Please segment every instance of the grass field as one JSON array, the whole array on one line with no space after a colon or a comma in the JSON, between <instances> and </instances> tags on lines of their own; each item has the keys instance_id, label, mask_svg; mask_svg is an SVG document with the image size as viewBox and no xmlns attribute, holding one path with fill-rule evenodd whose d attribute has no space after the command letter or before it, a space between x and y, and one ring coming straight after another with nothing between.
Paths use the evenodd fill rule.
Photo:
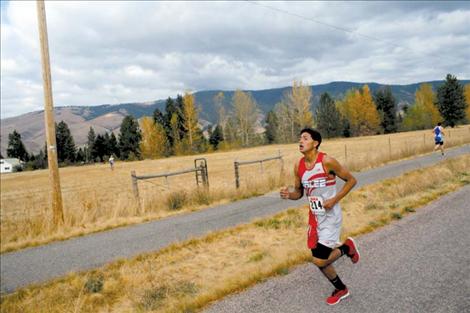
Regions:
<instances>
[{"instance_id":1,"label":"grass field","mask_svg":"<svg viewBox=\"0 0 470 313\"><path fill-rule=\"evenodd\" d=\"M203 237L172 245L158 252L141 255L131 260L117 261L95 270L67 276L45 284L22 289L10 295L3 296L1 302L1 312L21 313L40 312L195 312L209 303L234 292L242 290L271 276L287 274L292 266L310 261L311 256L306 244L307 207L302 201L292 202L292 206L301 205L270 217L258 220L252 223L213 233ZM342 201L343 217L343 237L365 233L413 212L420 207L443 195L470 183L470 154L458 158L442 161L439 165L418 170L355 190Z\"/></svg>"},{"instance_id":2,"label":"grass field","mask_svg":"<svg viewBox=\"0 0 470 313\"><path fill-rule=\"evenodd\" d=\"M165 159L130 162L117 162L114 172L105 164L61 168L60 173L64 204L65 225L56 232L51 225L51 212L48 206L48 171L44 170L1 175L1 239L0 251L4 252L128 224L135 223L200 209L210 204L216 204L265 193L287 183L291 183L293 162L301 157L296 143L286 145L272 145L226 152L219 152L202 155L174 157ZM322 143L321 149L336 158L350 169L355 171L377 166L392 160L400 159L431 151L434 145L432 132L428 130L387 135L327 140ZM195 178L193 174L171 177L167 181L160 179L138 182L142 207L140 212L133 196L130 173L132 169L139 175L169 172L194 167L194 158L207 158L210 187L209 191L196 188ZM234 183L233 162L258 159L275 156L280 152L284 162L274 161L264 163L262 168L258 165L241 166L241 188L237 190ZM446 147L470 143L470 124L446 131Z\"/></svg>"}]
</instances>

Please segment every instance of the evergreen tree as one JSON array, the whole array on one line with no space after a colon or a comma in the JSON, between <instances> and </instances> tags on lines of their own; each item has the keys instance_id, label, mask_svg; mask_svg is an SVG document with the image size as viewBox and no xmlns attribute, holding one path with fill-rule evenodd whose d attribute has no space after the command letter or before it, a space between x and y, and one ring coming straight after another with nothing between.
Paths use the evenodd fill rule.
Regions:
<instances>
[{"instance_id":1,"label":"evergreen tree","mask_svg":"<svg viewBox=\"0 0 470 313\"><path fill-rule=\"evenodd\" d=\"M15 129L12 134L11 132L8 136L9 142L8 140L7 156L11 158L17 158L25 162L29 160L29 156L27 151L21 139L21 136Z\"/></svg>"},{"instance_id":2,"label":"evergreen tree","mask_svg":"<svg viewBox=\"0 0 470 313\"><path fill-rule=\"evenodd\" d=\"M113 156L119 157L119 150L118 143L116 137L112 131L111 134L109 138L109 149L110 155L115 155Z\"/></svg>"},{"instance_id":3,"label":"evergreen tree","mask_svg":"<svg viewBox=\"0 0 470 313\"><path fill-rule=\"evenodd\" d=\"M325 92L321 95L319 105L316 110L315 114L315 118L317 123L317 127L321 134L327 138L337 137L340 136L343 130L343 124L342 126L341 116L335 105L333 100L328 93Z\"/></svg>"},{"instance_id":4,"label":"evergreen tree","mask_svg":"<svg viewBox=\"0 0 470 313\"><path fill-rule=\"evenodd\" d=\"M155 122L156 123L161 124L159 125L165 126L165 115L157 108L156 108L153 113L153 118ZM171 100L170 97L169 99Z\"/></svg>"},{"instance_id":5,"label":"evergreen tree","mask_svg":"<svg viewBox=\"0 0 470 313\"><path fill-rule=\"evenodd\" d=\"M217 125L214 130L210 134L209 141L210 145L212 145L215 150L217 150L219 146L220 143L224 140L222 128L220 125ZM211 129L212 127L208 128Z\"/></svg>"},{"instance_id":6,"label":"evergreen tree","mask_svg":"<svg viewBox=\"0 0 470 313\"><path fill-rule=\"evenodd\" d=\"M56 127L56 136L57 150L58 162L68 162L72 163L75 161L76 151L75 143L67 124L62 120Z\"/></svg>"},{"instance_id":7,"label":"evergreen tree","mask_svg":"<svg viewBox=\"0 0 470 313\"><path fill-rule=\"evenodd\" d=\"M174 138L174 133L172 130L172 125L171 121L174 114L176 114L177 108L175 103L173 99L169 97L166 102L164 119L164 124L162 124L164 127L167 139L170 146L173 146L173 144L175 140L179 140L179 138Z\"/></svg>"},{"instance_id":8,"label":"evergreen tree","mask_svg":"<svg viewBox=\"0 0 470 313\"><path fill-rule=\"evenodd\" d=\"M465 113L466 103L465 103L463 87L458 81L456 77L450 74L446 75L446 80L443 85L439 86L437 90L437 105L440 112L444 120L444 125L453 127L457 124L463 122L465 117Z\"/></svg>"},{"instance_id":9,"label":"evergreen tree","mask_svg":"<svg viewBox=\"0 0 470 313\"><path fill-rule=\"evenodd\" d=\"M100 162L104 162L102 161L105 160L105 155L107 155L107 147L106 140L104 135L98 134L96 137L94 145L94 157L95 159L99 159Z\"/></svg>"},{"instance_id":10,"label":"evergreen tree","mask_svg":"<svg viewBox=\"0 0 470 313\"><path fill-rule=\"evenodd\" d=\"M87 151L86 158L87 162L89 162L94 160L96 156L96 152L94 150L94 145L96 138L96 136L93 128L91 127L90 127L87 138Z\"/></svg>"},{"instance_id":11,"label":"evergreen tree","mask_svg":"<svg viewBox=\"0 0 470 313\"><path fill-rule=\"evenodd\" d=\"M265 134L266 142L270 144L276 142L277 142L278 138L277 131L279 126L278 123L277 117L275 112L271 110L272 111L269 111L267 115L266 120Z\"/></svg>"},{"instance_id":12,"label":"evergreen tree","mask_svg":"<svg viewBox=\"0 0 470 313\"><path fill-rule=\"evenodd\" d=\"M136 157L140 157L140 151L139 146L141 138L141 134L138 125L137 121L132 116L128 115L123 120L120 129L119 142L120 158L124 160L129 159L130 156Z\"/></svg>"},{"instance_id":13,"label":"evergreen tree","mask_svg":"<svg viewBox=\"0 0 470 313\"><path fill-rule=\"evenodd\" d=\"M105 151L104 156L107 156L109 159L109 157L111 154L110 138L109 134L106 132L104 135Z\"/></svg>"},{"instance_id":14,"label":"evergreen tree","mask_svg":"<svg viewBox=\"0 0 470 313\"><path fill-rule=\"evenodd\" d=\"M76 159L75 157L76 162L79 162L80 163L85 161L86 160L85 151L80 147L77 152Z\"/></svg>"},{"instance_id":15,"label":"evergreen tree","mask_svg":"<svg viewBox=\"0 0 470 313\"><path fill-rule=\"evenodd\" d=\"M380 124L384 131L384 133L393 133L397 131L396 110L396 101L391 91L390 87L382 88L378 90L375 94L374 98L381 120Z\"/></svg>"}]
</instances>

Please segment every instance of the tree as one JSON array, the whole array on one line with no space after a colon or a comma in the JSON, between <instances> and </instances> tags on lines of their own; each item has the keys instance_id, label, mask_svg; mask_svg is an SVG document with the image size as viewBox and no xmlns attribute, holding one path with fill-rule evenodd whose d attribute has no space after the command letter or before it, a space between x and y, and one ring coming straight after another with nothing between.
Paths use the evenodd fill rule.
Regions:
<instances>
[{"instance_id":1,"label":"tree","mask_svg":"<svg viewBox=\"0 0 470 313\"><path fill-rule=\"evenodd\" d=\"M199 144L200 140L197 130L199 129L198 124L198 111L194 99L194 95L188 92L186 92L183 98L184 127L186 134L185 138L188 144L189 151L194 152L196 147L195 145Z\"/></svg>"},{"instance_id":2,"label":"tree","mask_svg":"<svg viewBox=\"0 0 470 313\"><path fill-rule=\"evenodd\" d=\"M266 119L265 136L267 143L271 144L272 143L276 142L278 139L277 131L279 126L278 123L277 117L275 112L271 110L271 111L268 112Z\"/></svg>"},{"instance_id":3,"label":"tree","mask_svg":"<svg viewBox=\"0 0 470 313\"><path fill-rule=\"evenodd\" d=\"M141 153L143 158L149 158L151 159L160 157L165 155L166 145L166 137L165 132L162 125L155 122L153 118L149 117L143 117L140 122L140 126L142 135L142 139L140 143L140 147Z\"/></svg>"},{"instance_id":4,"label":"tree","mask_svg":"<svg viewBox=\"0 0 470 313\"><path fill-rule=\"evenodd\" d=\"M285 99L283 99L275 105L274 111L276 115L278 125L278 129L276 130L277 136L277 142L281 143L294 142L296 134L295 133L295 127L294 114L291 108L287 104Z\"/></svg>"},{"instance_id":5,"label":"tree","mask_svg":"<svg viewBox=\"0 0 470 313\"><path fill-rule=\"evenodd\" d=\"M80 147L77 152L75 160L77 161L75 162L84 162L86 160L85 151Z\"/></svg>"},{"instance_id":6,"label":"tree","mask_svg":"<svg viewBox=\"0 0 470 313\"><path fill-rule=\"evenodd\" d=\"M124 160L129 159L130 156L135 157L140 157L140 150L139 146L141 138L141 134L137 122L132 115L127 115L123 120L120 128L119 143L120 157Z\"/></svg>"},{"instance_id":7,"label":"tree","mask_svg":"<svg viewBox=\"0 0 470 313\"><path fill-rule=\"evenodd\" d=\"M370 135L378 133L380 129L380 117L375 105L370 94L370 90L368 86L364 85L361 91L352 89L347 92L343 100L338 101L338 109L343 117L347 119L349 124L350 132L353 135Z\"/></svg>"},{"instance_id":8,"label":"tree","mask_svg":"<svg viewBox=\"0 0 470 313\"><path fill-rule=\"evenodd\" d=\"M444 125L453 127L457 124L463 122L465 115L465 111L466 105L464 97L463 87L458 81L456 77L450 74L446 75L446 81L442 85L438 87L437 92L437 105L439 110L444 120Z\"/></svg>"},{"instance_id":9,"label":"tree","mask_svg":"<svg viewBox=\"0 0 470 313\"><path fill-rule=\"evenodd\" d=\"M391 91L391 87L385 87L387 88L382 88L377 91L374 96L375 103L380 116L380 124L385 133L393 133L397 131L396 108L396 101Z\"/></svg>"},{"instance_id":10,"label":"tree","mask_svg":"<svg viewBox=\"0 0 470 313\"><path fill-rule=\"evenodd\" d=\"M296 139L300 130L306 127L313 127L313 114L311 110L312 94L312 90L310 86L304 85L300 82L294 81L291 91L287 93L287 97L286 102L291 108L291 112L293 113L294 127L294 132L293 137Z\"/></svg>"},{"instance_id":11,"label":"tree","mask_svg":"<svg viewBox=\"0 0 470 313\"><path fill-rule=\"evenodd\" d=\"M218 114L218 125L220 125L222 130L223 137L225 138L225 129L228 117L225 108L223 104L225 99L224 93L223 92L219 92L216 96L213 97L213 101Z\"/></svg>"},{"instance_id":12,"label":"tree","mask_svg":"<svg viewBox=\"0 0 470 313\"><path fill-rule=\"evenodd\" d=\"M76 147L68 125L63 121L56 125L56 134L57 152L58 162L68 162L72 163L75 162L76 151Z\"/></svg>"},{"instance_id":13,"label":"tree","mask_svg":"<svg viewBox=\"0 0 470 313\"><path fill-rule=\"evenodd\" d=\"M333 100L328 93L323 93L320 98L319 106L317 108L315 113L315 117L317 124L318 129L324 137L328 138L337 137L342 134L343 127L340 113L337 109Z\"/></svg>"},{"instance_id":14,"label":"tree","mask_svg":"<svg viewBox=\"0 0 470 313\"><path fill-rule=\"evenodd\" d=\"M100 162L103 162L105 159L105 155L107 155L107 145L106 140L104 135L98 134L96 137L95 143L94 146L94 155L95 159L99 159Z\"/></svg>"},{"instance_id":15,"label":"tree","mask_svg":"<svg viewBox=\"0 0 470 313\"><path fill-rule=\"evenodd\" d=\"M466 113L467 121L470 122L470 84L466 84L464 88L464 94L466 101Z\"/></svg>"},{"instance_id":16,"label":"tree","mask_svg":"<svg viewBox=\"0 0 470 313\"><path fill-rule=\"evenodd\" d=\"M234 120L236 125L238 129L238 134L240 139L243 146L249 146L253 137L254 133L255 124L257 120L258 112L257 105L255 101L249 93L246 93L240 90L236 90L233 95L232 102L234 113Z\"/></svg>"},{"instance_id":17,"label":"tree","mask_svg":"<svg viewBox=\"0 0 470 313\"><path fill-rule=\"evenodd\" d=\"M217 150L219 145L224 139L222 131L222 127L219 125L217 125L214 130L215 131L212 131L210 135L209 140L210 145L212 145L215 150ZM211 129L210 127L209 129Z\"/></svg>"},{"instance_id":18,"label":"tree","mask_svg":"<svg viewBox=\"0 0 470 313\"><path fill-rule=\"evenodd\" d=\"M430 84L422 84L416 92L415 97L415 101L414 105L408 108L405 112L405 116L402 123L402 128L406 130L416 130L432 128L434 126L439 122L443 120L436 106L436 97L434 93Z\"/></svg>"},{"instance_id":19,"label":"tree","mask_svg":"<svg viewBox=\"0 0 470 313\"><path fill-rule=\"evenodd\" d=\"M87 151L86 158L87 162L93 161L95 157L94 147L95 139L96 141L96 136L93 128L91 127L90 127L87 138Z\"/></svg>"},{"instance_id":20,"label":"tree","mask_svg":"<svg viewBox=\"0 0 470 313\"><path fill-rule=\"evenodd\" d=\"M9 142L8 140L7 156L13 158L17 158L23 161L28 161L29 157L28 153L22 141L21 136L15 129L12 134L11 132L8 136Z\"/></svg>"},{"instance_id":21,"label":"tree","mask_svg":"<svg viewBox=\"0 0 470 313\"><path fill-rule=\"evenodd\" d=\"M108 150L110 155L113 155L119 157L120 153L119 152L118 142L116 137L114 133L112 131L111 134L109 137Z\"/></svg>"}]
</instances>

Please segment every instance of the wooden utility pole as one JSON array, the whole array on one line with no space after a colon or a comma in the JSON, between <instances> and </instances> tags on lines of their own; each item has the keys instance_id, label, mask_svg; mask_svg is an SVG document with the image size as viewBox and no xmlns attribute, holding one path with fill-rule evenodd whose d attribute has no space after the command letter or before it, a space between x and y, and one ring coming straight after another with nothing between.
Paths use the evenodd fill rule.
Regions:
<instances>
[{"instance_id":1,"label":"wooden utility pole","mask_svg":"<svg viewBox=\"0 0 470 313\"><path fill-rule=\"evenodd\" d=\"M37 8L39 31L39 36L41 48L42 71L44 94L44 105L45 127L47 148L50 188L50 199L53 212L53 222L56 227L63 224L64 220L62 199L58 166L55 128L52 91L49 53L48 46L47 26L46 22L45 5L43 0L37 0Z\"/></svg>"}]
</instances>

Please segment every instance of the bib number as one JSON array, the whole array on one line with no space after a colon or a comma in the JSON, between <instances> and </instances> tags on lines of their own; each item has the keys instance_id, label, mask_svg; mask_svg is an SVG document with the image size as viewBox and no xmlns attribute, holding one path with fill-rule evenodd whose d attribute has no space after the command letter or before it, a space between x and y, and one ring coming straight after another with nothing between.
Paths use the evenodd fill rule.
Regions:
<instances>
[{"instance_id":1,"label":"bib number","mask_svg":"<svg viewBox=\"0 0 470 313\"><path fill-rule=\"evenodd\" d=\"M308 198L310 209L314 215L324 215L326 214L326 210L323 207L323 200L321 197L315 196L309 196Z\"/></svg>"}]
</instances>

